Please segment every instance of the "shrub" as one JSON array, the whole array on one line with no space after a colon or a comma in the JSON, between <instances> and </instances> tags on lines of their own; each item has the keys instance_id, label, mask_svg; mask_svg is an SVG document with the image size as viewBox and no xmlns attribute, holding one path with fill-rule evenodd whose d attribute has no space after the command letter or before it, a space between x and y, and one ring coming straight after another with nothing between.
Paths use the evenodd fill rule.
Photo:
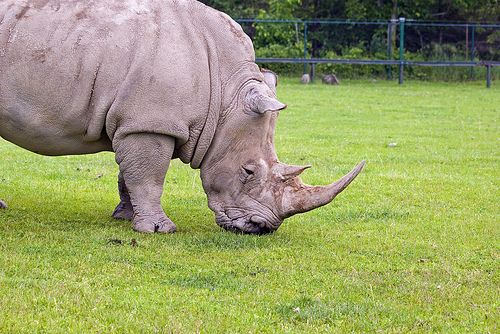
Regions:
<instances>
[{"instance_id":1,"label":"shrub","mask_svg":"<svg viewBox=\"0 0 500 334\"><path fill-rule=\"evenodd\" d=\"M256 57L273 58L303 58L303 51L302 46L296 44L291 46L284 46L280 44L271 44L264 47L261 47L256 50ZM264 67L276 72L276 73L288 75L298 75L302 73L303 69L303 65L299 64L290 64L271 63L267 64L260 64Z\"/></svg>"}]
</instances>

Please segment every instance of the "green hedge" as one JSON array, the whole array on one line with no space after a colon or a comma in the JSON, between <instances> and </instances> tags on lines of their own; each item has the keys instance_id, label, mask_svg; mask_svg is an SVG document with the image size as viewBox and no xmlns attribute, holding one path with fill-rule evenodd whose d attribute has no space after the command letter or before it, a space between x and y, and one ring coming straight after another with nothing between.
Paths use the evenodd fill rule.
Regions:
<instances>
[{"instance_id":1,"label":"green hedge","mask_svg":"<svg viewBox=\"0 0 500 334\"><path fill-rule=\"evenodd\" d=\"M482 67L471 68L467 67L435 67L405 66L405 78L412 79L435 81L465 81L477 79L483 80L486 75L486 69ZM387 66L373 65L318 64L316 68L316 75L322 75L332 73L341 79L352 79L387 78ZM442 45L433 44L429 48L416 53L406 52L404 56L406 60L417 61L464 61L463 52L453 45L446 44ZM277 43L256 49L256 57L283 58L303 58L303 47L299 42L286 47ZM370 53L361 45L342 50L341 55L329 50L320 54L320 58L341 59L387 59L385 53L381 52ZM261 64L266 68L270 69L281 75L300 76L303 72L303 64ZM500 80L500 68L492 68L492 80ZM391 66L393 77L397 77L398 66Z\"/></svg>"}]
</instances>

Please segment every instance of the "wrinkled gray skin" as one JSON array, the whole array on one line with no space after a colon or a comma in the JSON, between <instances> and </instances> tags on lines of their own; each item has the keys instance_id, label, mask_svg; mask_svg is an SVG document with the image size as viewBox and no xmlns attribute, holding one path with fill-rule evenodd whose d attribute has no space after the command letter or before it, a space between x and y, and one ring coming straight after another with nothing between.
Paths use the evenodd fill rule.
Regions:
<instances>
[{"instance_id":1,"label":"wrinkled gray skin","mask_svg":"<svg viewBox=\"0 0 500 334\"><path fill-rule=\"evenodd\" d=\"M217 223L225 229L237 232L260 234L276 230L285 218L328 203L353 180L363 167L363 162L340 181L325 187L312 187L302 184L298 176L306 167L287 166L278 162L273 145L275 122L279 111L287 107L276 99L277 79L273 72L259 70L255 63L252 43L237 24L227 16L193 0L164 1L158 0L67 0L41 0L13 1L0 1L0 136L24 148L43 155L66 155L114 151L120 168L119 181L120 202L112 216L119 219L132 219L134 229L140 232L173 232L177 228L166 215L160 205L165 175L172 157L199 168L210 208L215 212Z\"/></svg>"}]
</instances>

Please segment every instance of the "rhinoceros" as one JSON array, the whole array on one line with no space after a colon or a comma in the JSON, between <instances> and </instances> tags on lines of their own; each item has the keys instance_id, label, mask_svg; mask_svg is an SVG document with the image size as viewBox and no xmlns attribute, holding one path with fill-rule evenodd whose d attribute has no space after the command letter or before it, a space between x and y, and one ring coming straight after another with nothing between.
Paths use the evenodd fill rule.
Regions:
<instances>
[{"instance_id":1,"label":"rhinoceros","mask_svg":"<svg viewBox=\"0 0 500 334\"><path fill-rule=\"evenodd\" d=\"M262 234L275 231L286 218L327 204L355 178L364 166L363 161L340 180L324 187L307 186L301 182L299 175L308 167L286 165L278 161L273 142L275 125L279 111L287 107L276 98L277 76L269 71L262 71L256 64L252 42L239 25L225 14L194 0L2 0L0 5L0 137L36 153L51 156L85 154L112 150L119 166L118 185L120 201L113 214L115 218L132 220L133 229L139 232L175 232L176 226L164 212L160 204L166 174L170 161L177 158L201 172L202 185L207 195L209 207L215 212L216 223L224 229L239 233Z\"/></svg>"}]
</instances>

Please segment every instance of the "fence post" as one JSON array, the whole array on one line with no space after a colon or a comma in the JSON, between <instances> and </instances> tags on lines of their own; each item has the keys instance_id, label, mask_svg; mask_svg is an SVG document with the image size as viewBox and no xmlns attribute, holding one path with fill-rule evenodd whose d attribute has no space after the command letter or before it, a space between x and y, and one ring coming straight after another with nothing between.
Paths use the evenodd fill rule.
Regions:
<instances>
[{"instance_id":1,"label":"fence post","mask_svg":"<svg viewBox=\"0 0 500 334\"><path fill-rule=\"evenodd\" d=\"M305 60L307 57L307 47L308 33L308 29L307 22L304 22L304 53L303 55ZM303 72L303 74L306 74L307 72L307 63L304 63Z\"/></svg>"},{"instance_id":2,"label":"fence post","mask_svg":"<svg viewBox=\"0 0 500 334\"><path fill-rule=\"evenodd\" d=\"M475 30L476 26L472 24L471 29L471 44L470 57L472 62L476 61L475 60ZM474 67L471 67L471 79L474 79L475 75L475 72Z\"/></svg>"},{"instance_id":3,"label":"fence post","mask_svg":"<svg viewBox=\"0 0 500 334\"><path fill-rule=\"evenodd\" d=\"M404 51L405 25L405 18L403 17L399 19L400 33L399 57L400 62L399 67L399 84L402 85L404 81Z\"/></svg>"},{"instance_id":4,"label":"fence post","mask_svg":"<svg viewBox=\"0 0 500 334\"><path fill-rule=\"evenodd\" d=\"M491 64L486 64L486 76L487 88L490 88L491 86L491 66L492 68Z\"/></svg>"},{"instance_id":5,"label":"fence post","mask_svg":"<svg viewBox=\"0 0 500 334\"><path fill-rule=\"evenodd\" d=\"M387 56L388 60L392 60L392 34L393 20L390 20L388 24L387 41ZM393 66L389 65L387 67L387 80L391 80L392 78L392 67Z\"/></svg>"},{"instance_id":6,"label":"fence post","mask_svg":"<svg viewBox=\"0 0 500 334\"><path fill-rule=\"evenodd\" d=\"M466 45L465 50L465 60L468 61L469 59L469 26L470 25L466 24L465 32L466 36L465 37L466 41L465 43Z\"/></svg>"}]
</instances>

